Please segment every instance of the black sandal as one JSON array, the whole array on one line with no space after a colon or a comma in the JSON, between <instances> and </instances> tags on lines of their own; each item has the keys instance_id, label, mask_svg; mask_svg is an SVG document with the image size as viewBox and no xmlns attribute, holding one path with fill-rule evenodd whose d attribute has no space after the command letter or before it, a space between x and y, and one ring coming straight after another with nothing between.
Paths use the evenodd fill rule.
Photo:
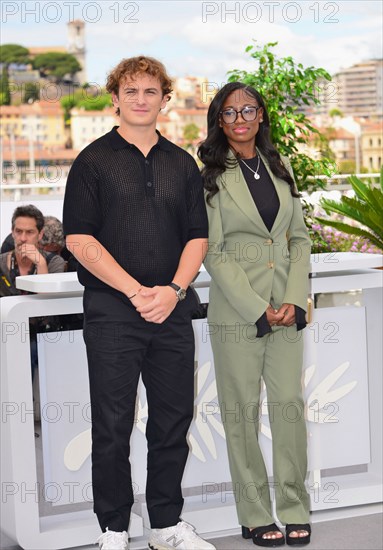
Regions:
<instances>
[{"instance_id":1,"label":"black sandal","mask_svg":"<svg viewBox=\"0 0 383 550\"><path fill-rule=\"evenodd\" d=\"M265 547L274 547L281 546L285 544L285 540L284 536L278 538L272 539L262 538L263 535L269 532L276 531L281 532L275 523L274 523L267 526L263 526L255 528L251 530L247 527L242 527L242 537L246 539L252 538L254 544Z\"/></svg>"},{"instance_id":2,"label":"black sandal","mask_svg":"<svg viewBox=\"0 0 383 550\"><path fill-rule=\"evenodd\" d=\"M291 546L298 545L305 545L310 543L311 533L311 528L310 524L286 524L286 543ZM303 536L291 537L289 533L300 530L304 530L308 532L308 535Z\"/></svg>"}]
</instances>

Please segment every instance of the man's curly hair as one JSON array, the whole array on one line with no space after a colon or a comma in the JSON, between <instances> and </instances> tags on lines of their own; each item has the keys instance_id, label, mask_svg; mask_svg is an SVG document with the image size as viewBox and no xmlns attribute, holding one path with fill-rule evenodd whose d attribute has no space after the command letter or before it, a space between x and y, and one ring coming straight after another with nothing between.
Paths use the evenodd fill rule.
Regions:
<instances>
[{"instance_id":1,"label":"man's curly hair","mask_svg":"<svg viewBox=\"0 0 383 550\"><path fill-rule=\"evenodd\" d=\"M163 96L168 95L172 92L172 80L168 75L164 66L162 63L154 58L145 56L138 56L124 59L108 74L106 88L108 92L118 95L120 83L127 77L133 78L132 80L139 75L148 75L159 79L163 95ZM120 114L118 107L116 113L116 115Z\"/></svg>"}]
</instances>

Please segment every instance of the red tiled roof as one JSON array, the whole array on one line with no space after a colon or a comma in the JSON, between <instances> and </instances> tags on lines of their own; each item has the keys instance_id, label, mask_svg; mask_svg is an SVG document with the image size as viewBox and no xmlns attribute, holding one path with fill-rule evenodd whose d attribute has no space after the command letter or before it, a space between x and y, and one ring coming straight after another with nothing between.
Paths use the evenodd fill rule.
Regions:
<instances>
[{"instance_id":1,"label":"red tiled roof","mask_svg":"<svg viewBox=\"0 0 383 550\"><path fill-rule=\"evenodd\" d=\"M383 132L383 121L378 121L380 122L372 122L364 123L362 126L362 133L374 132Z\"/></svg>"},{"instance_id":2,"label":"red tiled roof","mask_svg":"<svg viewBox=\"0 0 383 550\"><path fill-rule=\"evenodd\" d=\"M54 150L46 149L41 150L35 149L34 152L34 157L35 161L62 161L66 160L68 161L72 161L78 156L79 152L78 150L70 149L58 149ZM16 161L29 161L30 156L28 148L25 149L17 150L15 152ZM5 149L4 147L3 154L3 160L10 162L14 159L9 148Z\"/></svg>"},{"instance_id":3,"label":"red tiled roof","mask_svg":"<svg viewBox=\"0 0 383 550\"><path fill-rule=\"evenodd\" d=\"M74 108L71 111L71 115L77 116L90 117L112 116L118 116L116 115L115 114L115 108L113 107L107 107L102 110L103 111L97 110L89 110Z\"/></svg>"},{"instance_id":4,"label":"red tiled roof","mask_svg":"<svg viewBox=\"0 0 383 550\"><path fill-rule=\"evenodd\" d=\"M64 112L59 101L52 102L48 101L44 101L40 100L42 101L37 101L32 104L22 104L18 106L1 106L0 110L0 114L4 116L9 115L13 116L30 115L34 115L38 114L44 116L52 116L63 115Z\"/></svg>"},{"instance_id":5,"label":"red tiled roof","mask_svg":"<svg viewBox=\"0 0 383 550\"><path fill-rule=\"evenodd\" d=\"M54 52L64 53L68 53L66 48L63 46L48 46L44 47L28 47L29 53L32 57L42 54Z\"/></svg>"},{"instance_id":6,"label":"red tiled roof","mask_svg":"<svg viewBox=\"0 0 383 550\"><path fill-rule=\"evenodd\" d=\"M176 107L171 109L171 111L175 112L182 116L183 115L199 115L206 116L208 110L207 108L195 109L178 108Z\"/></svg>"}]
</instances>

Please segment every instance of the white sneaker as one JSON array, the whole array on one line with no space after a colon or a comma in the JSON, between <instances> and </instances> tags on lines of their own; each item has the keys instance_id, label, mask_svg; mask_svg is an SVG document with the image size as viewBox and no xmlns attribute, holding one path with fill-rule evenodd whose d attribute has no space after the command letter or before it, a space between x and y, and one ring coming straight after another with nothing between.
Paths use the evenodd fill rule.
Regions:
<instances>
[{"instance_id":1,"label":"white sneaker","mask_svg":"<svg viewBox=\"0 0 383 550\"><path fill-rule=\"evenodd\" d=\"M151 529L151 536L148 545L151 550L165 550L169 549L186 550L215 550L215 547L198 536L195 531L194 527L184 521L180 521L177 525L162 529Z\"/></svg>"},{"instance_id":2,"label":"white sneaker","mask_svg":"<svg viewBox=\"0 0 383 550\"><path fill-rule=\"evenodd\" d=\"M121 532L111 531L110 532L107 527L106 531L101 535L97 541L99 544L99 550L129 550L128 539L128 535L126 531Z\"/></svg>"}]
</instances>

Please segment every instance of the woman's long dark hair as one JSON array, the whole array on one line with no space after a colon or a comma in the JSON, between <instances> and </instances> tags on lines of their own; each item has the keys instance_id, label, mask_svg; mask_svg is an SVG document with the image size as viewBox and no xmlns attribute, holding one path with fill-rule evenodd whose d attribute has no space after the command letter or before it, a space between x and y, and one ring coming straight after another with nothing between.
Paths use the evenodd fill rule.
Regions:
<instances>
[{"instance_id":1,"label":"woman's long dark hair","mask_svg":"<svg viewBox=\"0 0 383 550\"><path fill-rule=\"evenodd\" d=\"M219 190L216 180L226 169L232 167L238 163L238 158L229 160L228 155L229 145L225 134L220 126L220 112L227 97L236 90L243 90L246 94L255 99L258 105L263 108L263 121L256 136L256 146L266 158L273 174L287 182L290 187L292 196L299 197L293 179L281 160L280 154L272 143L270 137L270 121L263 98L256 89L241 82L234 82L224 85L216 95L209 106L207 118L208 126L207 139L199 146L198 156L204 165L202 172L204 180L204 186L207 191L207 203L210 204L211 199Z\"/></svg>"}]
</instances>

